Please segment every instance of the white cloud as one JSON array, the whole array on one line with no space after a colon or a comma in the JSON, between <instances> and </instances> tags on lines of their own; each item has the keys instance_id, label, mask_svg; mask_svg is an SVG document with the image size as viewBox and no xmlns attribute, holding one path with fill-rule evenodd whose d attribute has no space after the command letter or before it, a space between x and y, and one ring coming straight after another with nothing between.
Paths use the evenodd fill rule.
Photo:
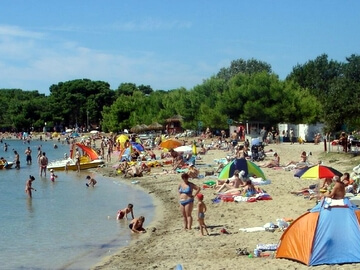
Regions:
<instances>
[{"instance_id":1,"label":"white cloud","mask_svg":"<svg viewBox=\"0 0 360 270\"><path fill-rule=\"evenodd\" d=\"M50 34L27 31L18 27L4 27L0 30L5 35L0 40L0 82L0 88L19 88L25 90L38 90L42 93L48 93L48 88L53 84L69 80L87 78L93 80L102 80L108 82L114 90L123 82L132 82L138 85L142 84L149 85L155 90L160 89L167 90L183 86L189 88L202 82L203 78L199 75L204 69L211 70L205 63L200 63L194 66L167 60L153 52L144 51L118 52L107 52L100 49L94 49L82 46L74 41L55 42L49 39ZM149 29L164 28L161 24L152 23ZM47 39L40 39L46 35Z\"/></svg>"},{"instance_id":2,"label":"white cloud","mask_svg":"<svg viewBox=\"0 0 360 270\"><path fill-rule=\"evenodd\" d=\"M0 39L4 38L5 37L11 37L24 38L39 39L44 37L44 33L31 31L25 30L21 28L16 26L6 25L0 25Z\"/></svg>"}]
</instances>

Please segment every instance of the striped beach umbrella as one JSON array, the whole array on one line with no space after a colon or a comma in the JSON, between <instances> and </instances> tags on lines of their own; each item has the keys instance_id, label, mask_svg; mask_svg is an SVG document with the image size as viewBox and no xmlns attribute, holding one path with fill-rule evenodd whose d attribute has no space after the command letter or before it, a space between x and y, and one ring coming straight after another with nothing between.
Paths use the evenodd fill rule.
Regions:
<instances>
[{"instance_id":1,"label":"striped beach umbrella","mask_svg":"<svg viewBox=\"0 0 360 270\"><path fill-rule=\"evenodd\" d=\"M337 176L341 177L342 173L335 169L334 168L323 165L318 165L310 167L297 171L294 175L294 176L305 179L311 179L330 178L334 178L332 177Z\"/></svg>"},{"instance_id":2,"label":"striped beach umbrella","mask_svg":"<svg viewBox=\"0 0 360 270\"><path fill-rule=\"evenodd\" d=\"M264 180L266 180L266 176L262 170L258 165L251 161L243 158L239 158L241 159L236 159L227 164L221 171L218 177L218 179L226 179L231 177L234 175L234 171L237 170L241 171L241 170L245 171L245 176L250 177L250 176L254 176L262 178Z\"/></svg>"}]
</instances>

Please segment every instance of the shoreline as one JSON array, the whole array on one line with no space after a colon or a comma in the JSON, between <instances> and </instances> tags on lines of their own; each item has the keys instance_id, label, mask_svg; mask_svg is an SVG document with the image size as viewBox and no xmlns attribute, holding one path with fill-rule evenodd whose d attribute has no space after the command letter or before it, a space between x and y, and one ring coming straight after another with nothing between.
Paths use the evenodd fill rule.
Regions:
<instances>
[{"instance_id":1,"label":"shoreline","mask_svg":"<svg viewBox=\"0 0 360 270\"><path fill-rule=\"evenodd\" d=\"M236 248L247 248L249 252L253 251L257 244L278 244L282 231L269 232L265 231L251 233L240 231L239 228L258 227L270 222L276 223L276 218L290 218L295 219L311 208L315 206L315 201L311 201L301 196L292 195L289 191L295 191L312 184L316 181L300 179L293 176L294 172L280 169L263 168L264 174L272 181L270 185L261 186L271 195L272 200L251 203L245 202L221 202L216 204L211 201L215 196L213 189L201 189L204 196L204 201L208 209L206 213L205 221L211 236L200 236L196 215L196 204L193 214L193 228L190 232L182 229L182 218L179 208L177 186L181 179L179 174L162 174L162 168L168 169L168 165L152 169L151 174L138 178L121 178L111 166L117 162L117 156L114 155L112 161L108 163L106 167L97 169L97 173L142 190L150 195L154 204L154 215L151 223L145 222L146 234L134 235L127 245L116 250L108 256L102 258L89 269L174 269L179 263L186 269L205 269L209 270L228 269L253 269L266 268L271 270L286 269L302 270L310 267L300 263L284 259L276 259L271 257L261 258L252 258L236 255ZM271 149L280 154L282 166L291 160L298 161L301 151L311 152L310 161L314 163L321 159L327 166L333 167L342 172L351 172L353 167L360 163L360 156L338 152L325 153L323 144L315 145L311 143L290 145L289 143L283 143L279 145L271 144L265 147L266 152ZM215 166L214 159L224 158L229 152L222 150L211 150L206 154L201 156L202 160L196 163L206 165L200 167L200 175L212 170ZM315 266L319 270L336 269L349 270L358 269L360 264L347 264L343 265L325 265ZM191 180L201 188L207 178ZM139 180L138 184L131 184L133 179ZM221 233L221 228L226 228L227 234ZM264 162L272 160L270 155ZM135 216L137 215L135 201ZM156 150L157 155L162 151Z\"/></svg>"},{"instance_id":2,"label":"shoreline","mask_svg":"<svg viewBox=\"0 0 360 270\"><path fill-rule=\"evenodd\" d=\"M268 232L264 231L251 233L239 231L240 228L262 226L269 222L275 223L278 218L291 218L295 219L314 206L315 202L299 196L295 196L289 193L311 184L315 181L294 178L294 171L287 171L280 169L264 168L265 175L271 180L271 184L262 186L271 196L273 200L252 203L244 202L237 203L231 202L212 203L211 199L215 197L213 189L202 189L201 193L205 195L204 201L208 209L205 220L211 236L200 236L196 215L196 208L194 204L193 219L193 228L190 232L182 229L182 218L178 204L177 186L180 181L180 174L153 175L155 173L161 173L163 167L152 168L151 175L136 179L140 181L137 186L152 195L156 202L154 220L145 226L148 232L132 240L128 246L124 247L95 265L90 269L174 269L177 264L182 264L185 269L230 269L243 264L245 269L257 269L262 266L272 270L279 269L308 269L308 266L290 260L270 258L250 258L236 255L236 248L247 248L251 253L258 244L278 244L282 231ZM350 172L353 167L350 163L358 162L359 158L347 155L340 153L330 153L330 155L324 153L323 145L316 145L309 143L301 145L297 144L293 145L285 143L278 145L273 144L266 146L265 151L271 149L279 153L282 165L292 160L299 160L300 151L313 152L310 161L315 163L322 158L326 165L334 167L342 172ZM202 160L197 163L205 164L200 169L201 174L215 166L214 159L222 158L227 155L227 151L219 150L210 150L207 154L201 155ZM316 269L357 269L360 264L348 264L340 266L319 265ZM203 183L208 178L191 180L201 187ZM219 231L225 227L229 234L224 234ZM266 161L271 160L272 157L267 157Z\"/></svg>"}]
</instances>

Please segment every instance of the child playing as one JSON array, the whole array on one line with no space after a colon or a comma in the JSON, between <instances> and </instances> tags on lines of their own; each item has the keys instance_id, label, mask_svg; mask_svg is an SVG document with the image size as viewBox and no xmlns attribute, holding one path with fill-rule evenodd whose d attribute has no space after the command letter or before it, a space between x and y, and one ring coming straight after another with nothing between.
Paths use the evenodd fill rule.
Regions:
<instances>
[{"instance_id":1,"label":"child playing","mask_svg":"<svg viewBox=\"0 0 360 270\"><path fill-rule=\"evenodd\" d=\"M144 216L140 216L140 217L133 219L129 225L130 230L134 233L146 233L146 231L143 227L144 221L145 223L145 218Z\"/></svg>"},{"instance_id":2,"label":"child playing","mask_svg":"<svg viewBox=\"0 0 360 270\"><path fill-rule=\"evenodd\" d=\"M59 177L56 175L55 174L53 169L50 169L50 179L53 183L55 180L55 178Z\"/></svg>"},{"instance_id":3,"label":"child playing","mask_svg":"<svg viewBox=\"0 0 360 270\"><path fill-rule=\"evenodd\" d=\"M197 197L199 202L198 203L198 220L201 233L202 236L204 236L204 228L206 232L208 236L209 234L207 228L204 221L205 215L205 213L207 209L205 203L203 202L203 198L204 198L203 194L199 193L198 192Z\"/></svg>"},{"instance_id":4,"label":"child playing","mask_svg":"<svg viewBox=\"0 0 360 270\"><path fill-rule=\"evenodd\" d=\"M131 213L132 219L134 219L133 208L133 204L128 204L127 208L125 208L121 210L118 211L117 216L117 220L122 219L125 217L127 218L128 213Z\"/></svg>"}]
</instances>

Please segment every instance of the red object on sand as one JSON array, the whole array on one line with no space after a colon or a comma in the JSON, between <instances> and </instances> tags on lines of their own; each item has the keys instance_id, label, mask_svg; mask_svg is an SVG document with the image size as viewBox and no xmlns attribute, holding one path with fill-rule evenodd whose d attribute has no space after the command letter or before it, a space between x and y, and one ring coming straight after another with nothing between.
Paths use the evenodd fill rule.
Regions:
<instances>
[{"instance_id":1,"label":"red object on sand","mask_svg":"<svg viewBox=\"0 0 360 270\"><path fill-rule=\"evenodd\" d=\"M225 202L234 202L234 198L233 195L223 195L222 197L221 195L221 200Z\"/></svg>"}]
</instances>

